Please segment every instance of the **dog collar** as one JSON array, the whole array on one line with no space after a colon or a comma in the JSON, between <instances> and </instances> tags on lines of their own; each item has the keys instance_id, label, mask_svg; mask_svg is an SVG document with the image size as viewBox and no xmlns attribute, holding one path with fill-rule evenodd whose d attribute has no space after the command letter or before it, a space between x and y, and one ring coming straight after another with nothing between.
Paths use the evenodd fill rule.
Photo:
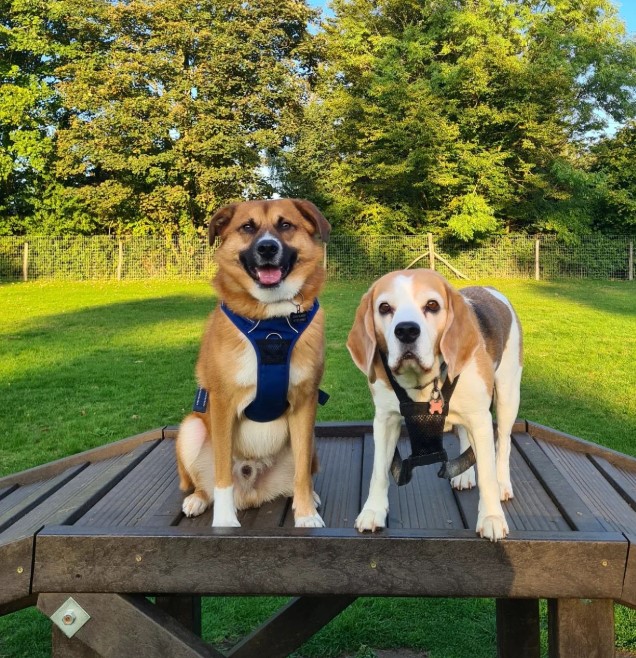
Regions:
<instances>
[{"instance_id":1,"label":"dog collar","mask_svg":"<svg viewBox=\"0 0 636 658\"><path fill-rule=\"evenodd\" d=\"M247 338L254 348L257 359L257 375L256 396L243 412L248 419L258 422L269 422L281 417L289 405L288 399L289 377L291 357L294 346L304 331L311 323L319 308L319 303L317 299L309 311L293 313L289 316L255 320L236 314L222 302L221 309L242 334ZM206 389L198 389L193 410L203 412L207 409L208 398ZM324 405L329 397L324 391L319 391L319 403Z\"/></svg>"}]
</instances>

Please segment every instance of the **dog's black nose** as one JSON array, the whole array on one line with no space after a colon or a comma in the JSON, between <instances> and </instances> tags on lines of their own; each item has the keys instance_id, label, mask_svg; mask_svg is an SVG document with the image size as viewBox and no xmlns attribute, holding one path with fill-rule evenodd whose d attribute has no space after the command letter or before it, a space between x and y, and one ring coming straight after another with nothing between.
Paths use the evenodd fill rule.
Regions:
<instances>
[{"instance_id":1,"label":"dog's black nose","mask_svg":"<svg viewBox=\"0 0 636 658\"><path fill-rule=\"evenodd\" d=\"M418 338L421 332L418 324L414 322L400 322L395 326L394 332L399 341L405 343L412 343Z\"/></svg>"},{"instance_id":2,"label":"dog's black nose","mask_svg":"<svg viewBox=\"0 0 636 658\"><path fill-rule=\"evenodd\" d=\"M241 467L241 471L243 475L243 476L247 478L251 476L252 472L252 468L248 465L244 465Z\"/></svg>"},{"instance_id":3,"label":"dog's black nose","mask_svg":"<svg viewBox=\"0 0 636 658\"><path fill-rule=\"evenodd\" d=\"M263 239L257 244L256 249L259 255L266 259L270 259L277 255L279 251L280 247L279 243L275 240L271 239Z\"/></svg>"}]
</instances>

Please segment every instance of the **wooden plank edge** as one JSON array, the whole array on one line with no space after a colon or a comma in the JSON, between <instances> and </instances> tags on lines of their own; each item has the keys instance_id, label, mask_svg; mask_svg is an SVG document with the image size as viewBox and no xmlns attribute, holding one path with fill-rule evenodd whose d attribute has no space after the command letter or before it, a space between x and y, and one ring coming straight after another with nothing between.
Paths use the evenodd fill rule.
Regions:
<instances>
[{"instance_id":1,"label":"wooden plank edge","mask_svg":"<svg viewBox=\"0 0 636 658\"><path fill-rule=\"evenodd\" d=\"M0 604L0 617L26 608L35 606L37 602L37 594L30 594L19 599L15 599L7 603Z\"/></svg>"},{"instance_id":2,"label":"wooden plank edge","mask_svg":"<svg viewBox=\"0 0 636 658\"><path fill-rule=\"evenodd\" d=\"M43 592L76 591L87 592L224 595L257 595L438 596L524 598L619 598L622 594L628 543L621 533L586 533L587 539L567 537L561 542L543 532L544 541L509 539L495 544L473 536L460 538L445 536L418 541L395 531L367 538L347 530L327 536L307 533L303 536L244 536L228 534L178 536L155 532L142 534L138 529L136 534L91 536L53 535L38 538L34 571L33 590ZM257 569L237 575L234 565L239 552L249 564L259 564ZM182 561L185 553L198 562L201 576L194 581L188 577L190 566ZM92 554L100 555L104 558L96 563ZM414 567L406 574L404 565Z\"/></svg>"},{"instance_id":3,"label":"wooden plank edge","mask_svg":"<svg viewBox=\"0 0 636 658\"><path fill-rule=\"evenodd\" d=\"M13 474L0 478L0 487L15 485L25 485L52 477L72 466L86 462L92 463L104 460L130 451L142 443L163 438L163 428L156 428L139 434L91 449Z\"/></svg>"},{"instance_id":4,"label":"wooden plank edge","mask_svg":"<svg viewBox=\"0 0 636 658\"><path fill-rule=\"evenodd\" d=\"M588 454L587 457L599 472L615 490L618 494L631 508L636 513L636 497L629 492L630 484L624 476L620 473L614 473L610 472L597 456Z\"/></svg>"},{"instance_id":5,"label":"wooden plank edge","mask_svg":"<svg viewBox=\"0 0 636 658\"><path fill-rule=\"evenodd\" d=\"M636 533L624 535L628 542L628 551L625 568L622 593L618 602L628 607L636 609Z\"/></svg>"},{"instance_id":6,"label":"wooden plank edge","mask_svg":"<svg viewBox=\"0 0 636 658\"><path fill-rule=\"evenodd\" d=\"M632 471L636 471L636 458L593 442L585 440L534 422L528 420L527 427L527 432L532 436L564 448L577 452L598 456L604 458L609 462L618 467L627 469Z\"/></svg>"}]
</instances>

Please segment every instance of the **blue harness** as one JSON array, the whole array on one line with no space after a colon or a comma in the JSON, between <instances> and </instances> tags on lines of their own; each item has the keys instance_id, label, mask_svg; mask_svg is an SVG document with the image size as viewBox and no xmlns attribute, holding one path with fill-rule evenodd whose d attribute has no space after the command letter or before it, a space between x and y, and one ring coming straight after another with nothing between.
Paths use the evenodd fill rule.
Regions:
<instances>
[{"instance_id":1,"label":"blue harness","mask_svg":"<svg viewBox=\"0 0 636 658\"><path fill-rule=\"evenodd\" d=\"M245 416L252 421L261 422L270 422L282 416L289 405L287 398L288 392L291 355L295 344L304 330L308 327L319 308L317 299L310 310L306 312L293 313L289 316L255 320L248 319L233 312L223 303L221 309L232 322L251 343L257 356L257 378L256 397L244 411ZM206 389L198 388L192 410L202 413L206 411L208 403L208 393ZM324 405L329 397L325 392L319 390L319 404Z\"/></svg>"}]
</instances>

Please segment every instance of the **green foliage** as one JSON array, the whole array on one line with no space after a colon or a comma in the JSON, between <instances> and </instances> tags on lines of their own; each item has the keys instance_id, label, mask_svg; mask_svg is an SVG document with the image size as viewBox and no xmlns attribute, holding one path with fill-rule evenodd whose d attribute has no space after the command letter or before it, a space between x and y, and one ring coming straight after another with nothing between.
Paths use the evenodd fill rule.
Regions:
<instances>
[{"instance_id":1,"label":"green foliage","mask_svg":"<svg viewBox=\"0 0 636 658\"><path fill-rule=\"evenodd\" d=\"M336 0L333 5L335 17L326 21L323 35L325 58L319 70L315 93L305 110L305 120L293 147L274 161L287 193L308 195L322 203L343 232L371 233L431 230L469 240L505 229L552 231L566 235L586 232L591 224L597 178L587 175L582 143L589 133L603 129L609 117L620 122L633 115L636 56L635 42L627 38L614 6L607 0L517 0L437 0L425 3L388 0Z\"/></svg>"},{"instance_id":2,"label":"green foliage","mask_svg":"<svg viewBox=\"0 0 636 658\"><path fill-rule=\"evenodd\" d=\"M601 189L604 194L600 204L597 225L599 229L617 232L625 231L636 232L636 122L632 121L621 129L616 135L599 143L594 150L596 158L594 168L601 176Z\"/></svg>"}]
</instances>

